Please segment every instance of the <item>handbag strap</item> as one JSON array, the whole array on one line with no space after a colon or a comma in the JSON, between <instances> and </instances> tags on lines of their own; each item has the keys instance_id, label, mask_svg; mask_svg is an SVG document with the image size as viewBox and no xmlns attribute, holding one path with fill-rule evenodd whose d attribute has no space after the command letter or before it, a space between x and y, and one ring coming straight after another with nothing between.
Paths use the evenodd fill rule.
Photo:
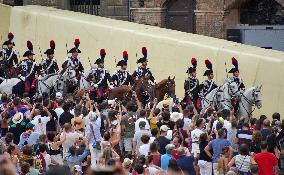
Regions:
<instances>
[{"instance_id":1,"label":"handbag strap","mask_svg":"<svg viewBox=\"0 0 284 175\"><path fill-rule=\"evenodd\" d=\"M90 123L90 126L92 134L94 138L95 144L96 142L96 138L94 132L92 123Z\"/></svg>"},{"instance_id":2,"label":"handbag strap","mask_svg":"<svg viewBox=\"0 0 284 175\"><path fill-rule=\"evenodd\" d=\"M240 172L243 165L245 158L246 160L247 154L243 159L243 160L239 169Z\"/></svg>"}]
</instances>

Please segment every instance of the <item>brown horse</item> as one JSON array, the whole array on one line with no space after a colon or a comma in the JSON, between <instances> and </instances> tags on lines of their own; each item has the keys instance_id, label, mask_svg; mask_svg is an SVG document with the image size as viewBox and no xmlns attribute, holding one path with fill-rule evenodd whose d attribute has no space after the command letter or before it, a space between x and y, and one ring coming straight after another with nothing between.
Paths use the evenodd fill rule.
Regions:
<instances>
[{"instance_id":1,"label":"brown horse","mask_svg":"<svg viewBox=\"0 0 284 175\"><path fill-rule=\"evenodd\" d=\"M108 99L111 100L116 98L117 99L123 101L123 100L130 101L132 98L133 93L132 88L131 86L127 86L123 85L123 86L112 88L109 93Z\"/></svg>"},{"instance_id":2,"label":"brown horse","mask_svg":"<svg viewBox=\"0 0 284 175\"><path fill-rule=\"evenodd\" d=\"M165 98L164 97L166 93L169 97L174 98L175 98L175 78L174 76L172 80L170 76L169 75L168 79L165 79L160 82L159 83L155 85L155 99L156 97L158 101L161 101Z\"/></svg>"},{"instance_id":3,"label":"brown horse","mask_svg":"<svg viewBox=\"0 0 284 175\"><path fill-rule=\"evenodd\" d=\"M133 89L137 95L138 98L140 102L142 102L143 105L145 105L149 102L152 102L154 98L154 92L155 94L154 86L149 81L149 77L142 77L137 80L134 81Z\"/></svg>"}]
</instances>

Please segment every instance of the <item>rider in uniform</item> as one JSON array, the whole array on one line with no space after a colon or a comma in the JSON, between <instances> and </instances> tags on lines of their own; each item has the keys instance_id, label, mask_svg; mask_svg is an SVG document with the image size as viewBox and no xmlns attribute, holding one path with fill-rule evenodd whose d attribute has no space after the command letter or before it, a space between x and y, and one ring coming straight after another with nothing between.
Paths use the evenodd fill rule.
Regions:
<instances>
[{"instance_id":1,"label":"rider in uniform","mask_svg":"<svg viewBox=\"0 0 284 175\"><path fill-rule=\"evenodd\" d=\"M123 85L127 85L127 86L132 84L132 78L129 72L126 70L127 68L128 55L127 51L124 51L123 54L123 59L118 62L117 65L121 67L121 69L116 71L113 75L112 78L113 84L114 82L114 87L119 87Z\"/></svg>"},{"instance_id":2,"label":"rider in uniform","mask_svg":"<svg viewBox=\"0 0 284 175\"><path fill-rule=\"evenodd\" d=\"M236 58L232 57L232 64L234 67L228 72L233 74L233 76L228 78L230 82L236 82L237 86L238 84L238 89L241 95L242 94L243 94L245 90L245 86L242 79L239 76L238 62ZM239 107L239 100L241 99L235 98L232 99L232 104L234 108L235 112L237 112Z\"/></svg>"},{"instance_id":3,"label":"rider in uniform","mask_svg":"<svg viewBox=\"0 0 284 175\"><path fill-rule=\"evenodd\" d=\"M67 52L72 54L70 58L69 56L67 59L62 65L63 70L66 70L69 66L73 68L76 72L76 76L79 81L80 75L80 73L84 72L84 68L81 62L78 58L78 53L82 53L81 52L79 49L80 41L79 39L75 39L74 44L76 46L71 49L70 48L69 52Z\"/></svg>"},{"instance_id":4,"label":"rider in uniform","mask_svg":"<svg viewBox=\"0 0 284 175\"><path fill-rule=\"evenodd\" d=\"M191 61L192 67L189 67L186 73L188 73L188 78L185 80L184 85L185 95L185 99L183 100L185 103L189 103L191 102L195 105L196 109L199 109L200 103L198 99L199 99L199 81L196 77L196 72L197 62L196 58L192 58Z\"/></svg>"},{"instance_id":5,"label":"rider in uniform","mask_svg":"<svg viewBox=\"0 0 284 175\"><path fill-rule=\"evenodd\" d=\"M142 77L146 77L145 76L149 77L149 79L154 85L156 82L156 81L154 77L153 76L152 71L151 73L150 68L147 68L148 59L147 58L147 51L146 47L143 47L142 50L143 57L137 60L137 64L140 63L142 64L136 69L132 75L133 79L136 80Z\"/></svg>"},{"instance_id":6,"label":"rider in uniform","mask_svg":"<svg viewBox=\"0 0 284 175\"><path fill-rule=\"evenodd\" d=\"M100 55L101 57L96 60L95 63L96 65L97 63L97 68L91 70L90 74L88 75L87 80L88 81L90 82L91 86L95 88L95 92L91 95L95 98L93 99L98 102L99 101L108 97L109 88L112 88L112 81L111 76L108 70L104 68L104 61L106 53L104 48L100 50Z\"/></svg>"},{"instance_id":7,"label":"rider in uniform","mask_svg":"<svg viewBox=\"0 0 284 175\"><path fill-rule=\"evenodd\" d=\"M27 41L27 43L28 51L25 52L23 56L24 57L26 57L26 59L22 60L18 65L17 69L21 76L25 78L24 89L29 95L30 97L34 97L32 96L35 95L36 89L36 74L39 73L39 68L36 62L34 61L33 56L34 55L36 55L33 52L33 46L31 42L32 41Z\"/></svg>"},{"instance_id":8,"label":"rider in uniform","mask_svg":"<svg viewBox=\"0 0 284 175\"><path fill-rule=\"evenodd\" d=\"M18 57L15 50L13 48L15 45L13 41L14 36L11 32L9 33L8 34L8 40L2 44L7 46L7 48L3 48L0 52L0 58L2 58L1 65L3 70L5 70L6 71L2 71L4 77L7 78L11 78L15 76L16 76L16 70L15 68L18 63Z\"/></svg>"},{"instance_id":9,"label":"rider in uniform","mask_svg":"<svg viewBox=\"0 0 284 175\"><path fill-rule=\"evenodd\" d=\"M44 74L47 75L53 74L59 71L58 65L55 59L53 59L54 57L55 43L52 39L50 42L50 48L45 51L44 54L48 55L47 56L47 57L40 65L41 69L42 69Z\"/></svg>"},{"instance_id":10,"label":"rider in uniform","mask_svg":"<svg viewBox=\"0 0 284 175\"><path fill-rule=\"evenodd\" d=\"M242 79L239 76L238 62L236 58L232 57L232 63L234 67L228 72L233 74L233 76L228 78L231 79L229 80L236 82L241 93L243 93L245 89L245 86Z\"/></svg>"},{"instance_id":11,"label":"rider in uniform","mask_svg":"<svg viewBox=\"0 0 284 175\"><path fill-rule=\"evenodd\" d=\"M207 69L204 74L203 76L207 76L207 80L206 80L200 84L200 93L201 97L205 98L207 94L208 94L214 89L218 87L213 80L214 76L212 67L212 63L207 59L206 61L205 59L205 64L207 68Z\"/></svg>"}]
</instances>

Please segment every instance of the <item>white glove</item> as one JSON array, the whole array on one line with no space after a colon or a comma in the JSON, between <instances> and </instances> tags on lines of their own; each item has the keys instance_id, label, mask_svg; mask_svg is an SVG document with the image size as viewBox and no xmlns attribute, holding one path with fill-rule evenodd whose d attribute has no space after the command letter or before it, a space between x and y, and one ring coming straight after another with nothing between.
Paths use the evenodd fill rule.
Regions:
<instances>
[{"instance_id":1,"label":"white glove","mask_svg":"<svg viewBox=\"0 0 284 175\"><path fill-rule=\"evenodd\" d=\"M113 85L109 85L109 88L112 89L114 88Z\"/></svg>"}]
</instances>

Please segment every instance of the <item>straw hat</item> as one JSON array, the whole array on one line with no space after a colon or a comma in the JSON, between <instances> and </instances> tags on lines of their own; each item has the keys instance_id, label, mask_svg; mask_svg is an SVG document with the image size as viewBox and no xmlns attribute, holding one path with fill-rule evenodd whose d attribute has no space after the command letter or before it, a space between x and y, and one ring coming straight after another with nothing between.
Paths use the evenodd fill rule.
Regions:
<instances>
[{"instance_id":1,"label":"straw hat","mask_svg":"<svg viewBox=\"0 0 284 175\"><path fill-rule=\"evenodd\" d=\"M173 112L170 117L171 120L175 122L180 119L183 119L183 114L182 113L174 112Z\"/></svg>"},{"instance_id":2,"label":"straw hat","mask_svg":"<svg viewBox=\"0 0 284 175\"><path fill-rule=\"evenodd\" d=\"M77 126L77 129L82 129L84 127L84 123L83 119L79 117L75 117L75 119L74 117L72 121L74 122L71 122L73 126Z\"/></svg>"}]
</instances>

